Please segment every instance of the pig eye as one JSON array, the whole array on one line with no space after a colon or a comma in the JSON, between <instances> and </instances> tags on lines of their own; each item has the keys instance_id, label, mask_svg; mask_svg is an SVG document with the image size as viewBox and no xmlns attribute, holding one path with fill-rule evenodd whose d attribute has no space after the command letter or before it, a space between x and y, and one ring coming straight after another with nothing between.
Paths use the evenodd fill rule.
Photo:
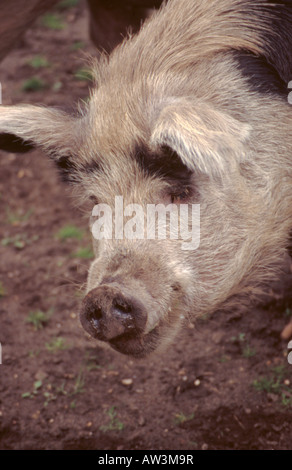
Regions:
<instances>
[{"instance_id":1,"label":"pig eye","mask_svg":"<svg viewBox=\"0 0 292 470\"><path fill-rule=\"evenodd\" d=\"M90 202L91 200L94 204L95 205L99 204L98 203L98 200L96 196L92 195L90 197L89 195Z\"/></svg>"},{"instance_id":2,"label":"pig eye","mask_svg":"<svg viewBox=\"0 0 292 470\"><path fill-rule=\"evenodd\" d=\"M185 189L185 190L179 193L175 193L170 195L171 197L171 203L174 204L179 204L185 202L190 195L190 191L189 189Z\"/></svg>"}]
</instances>

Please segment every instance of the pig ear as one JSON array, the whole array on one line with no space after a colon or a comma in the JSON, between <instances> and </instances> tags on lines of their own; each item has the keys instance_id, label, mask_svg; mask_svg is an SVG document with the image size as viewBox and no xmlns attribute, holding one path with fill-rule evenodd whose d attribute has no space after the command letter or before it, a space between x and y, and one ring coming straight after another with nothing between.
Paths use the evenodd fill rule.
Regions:
<instances>
[{"instance_id":1,"label":"pig ear","mask_svg":"<svg viewBox=\"0 0 292 470\"><path fill-rule=\"evenodd\" d=\"M244 160L246 157L246 152L244 143L247 141L251 129L249 125L241 122L229 115L217 110L206 104L198 103L191 103L186 100L174 100L172 103L164 107L157 120L151 138L151 143L154 147L166 145L173 149L180 157L182 161L188 168L206 173L213 176L227 174L230 170L232 165Z\"/></svg>"},{"instance_id":2,"label":"pig ear","mask_svg":"<svg viewBox=\"0 0 292 470\"><path fill-rule=\"evenodd\" d=\"M13 152L25 152L35 147L40 147L53 158L61 170L66 180L72 169L76 166L72 157L73 150L79 147L77 143L79 134L80 120L58 109L31 105L11 106L0 105L0 149Z\"/></svg>"}]
</instances>

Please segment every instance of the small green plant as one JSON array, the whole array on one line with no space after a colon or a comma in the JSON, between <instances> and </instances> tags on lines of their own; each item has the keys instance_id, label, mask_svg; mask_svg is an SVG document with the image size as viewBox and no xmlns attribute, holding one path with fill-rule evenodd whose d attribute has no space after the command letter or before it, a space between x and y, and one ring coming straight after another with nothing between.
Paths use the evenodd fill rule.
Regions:
<instances>
[{"instance_id":1,"label":"small green plant","mask_svg":"<svg viewBox=\"0 0 292 470\"><path fill-rule=\"evenodd\" d=\"M31 350L28 352L28 356L30 357L34 357L33 358L38 356L40 354L40 350Z\"/></svg>"},{"instance_id":2,"label":"small green plant","mask_svg":"<svg viewBox=\"0 0 292 470\"><path fill-rule=\"evenodd\" d=\"M22 84L21 89L22 91L31 92L39 91L44 89L47 87L47 83L42 79L38 77L35 76L25 80Z\"/></svg>"},{"instance_id":3,"label":"small green plant","mask_svg":"<svg viewBox=\"0 0 292 470\"><path fill-rule=\"evenodd\" d=\"M74 51L81 49L85 47L85 43L82 41L76 41L71 45L70 49Z\"/></svg>"},{"instance_id":4,"label":"small green plant","mask_svg":"<svg viewBox=\"0 0 292 470\"><path fill-rule=\"evenodd\" d=\"M69 346L66 343L63 337L53 337L51 341L46 343L45 346L48 351L54 353L57 351L62 350L68 349Z\"/></svg>"},{"instance_id":5,"label":"small green plant","mask_svg":"<svg viewBox=\"0 0 292 470\"><path fill-rule=\"evenodd\" d=\"M256 355L256 351L250 347L251 346L247 344L242 350L242 353L243 357L248 358L252 357Z\"/></svg>"},{"instance_id":6,"label":"small green plant","mask_svg":"<svg viewBox=\"0 0 292 470\"><path fill-rule=\"evenodd\" d=\"M285 310L285 316L290 317L292 316L292 308L288 308L288 306Z\"/></svg>"},{"instance_id":7,"label":"small green plant","mask_svg":"<svg viewBox=\"0 0 292 470\"><path fill-rule=\"evenodd\" d=\"M58 30L63 30L65 27L65 25L62 20L59 14L46 13L41 19L41 21L42 25L49 29Z\"/></svg>"},{"instance_id":8,"label":"small green plant","mask_svg":"<svg viewBox=\"0 0 292 470\"><path fill-rule=\"evenodd\" d=\"M230 360L230 356L226 355L222 355L219 359L219 362L224 363L229 361Z\"/></svg>"},{"instance_id":9,"label":"small green plant","mask_svg":"<svg viewBox=\"0 0 292 470\"><path fill-rule=\"evenodd\" d=\"M35 382L34 381L33 388L32 392L26 392L21 395L23 399L24 398L34 398L34 396L38 394L39 390L42 386L42 382L43 381L39 380Z\"/></svg>"},{"instance_id":10,"label":"small green plant","mask_svg":"<svg viewBox=\"0 0 292 470\"><path fill-rule=\"evenodd\" d=\"M283 406L292 406L292 391L291 391L286 390L281 393L281 402Z\"/></svg>"},{"instance_id":11,"label":"small green plant","mask_svg":"<svg viewBox=\"0 0 292 470\"><path fill-rule=\"evenodd\" d=\"M74 74L75 79L83 81L92 81L93 77L92 78L92 74L90 70L86 68L79 68Z\"/></svg>"},{"instance_id":12,"label":"small green plant","mask_svg":"<svg viewBox=\"0 0 292 470\"><path fill-rule=\"evenodd\" d=\"M82 239L84 235L84 231L73 225L66 225L57 232L56 237L60 240L72 239L72 238L80 240Z\"/></svg>"},{"instance_id":13,"label":"small green plant","mask_svg":"<svg viewBox=\"0 0 292 470\"><path fill-rule=\"evenodd\" d=\"M18 249L22 249L27 245L31 244L39 238L38 235L34 235L33 237L29 239L26 235L27 234L19 234L13 237L7 237L2 239L1 241L1 245L4 246L12 245L16 248Z\"/></svg>"},{"instance_id":14,"label":"small green plant","mask_svg":"<svg viewBox=\"0 0 292 470\"><path fill-rule=\"evenodd\" d=\"M53 311L51 308L48 312L44 312L40 310L30 311L26 319L26 323L30 323L34 326L35 330L39 330L43 328L48 322L49 321Z\"/></svg>"},{"instance_id":15,"label":"small green plant","mask_svg":"<svg viewBox=\"0 0 292 470\"><path fill-rule=\"evenodd\" d=\"M89 259L90 259L94 258L94 254L91 248L92 247L84 247L79 249L75 252L74 252L72 256L76 258Z\"/></svg>"},{"instance_id":16,"label":"small green plant","mask_svg":"<svg viewBox=\"0 0 292 470\"><path fill-rule=\"evenodd\" d=\"M274 378L264 377L262 377L257 380L254 380L253 384L254 388L258 391L264 391L270 393L274 391L274 392L278 392L280 385L278 379L275 383Z\"/></svg>"},{"instance_id":17,"label":"small green plant","mask_svg":"<svg viewBox=\"0 0 292 470\"><path fill-rule=\"evenodd\" d=\"M109 423L105 425L101 425L99 429L104 432L113 431L120 431L124 429L124 424L117 418L117 414L115 408L115 406L113 406L108 409L106 413L108 417Z\"/></svg>"},{"instance_id":18,"label":"small green plant","mask_svg":"<svg viewBox=\"0 0 292 470\"><path fill-rule=\"evenodd\" d=\"M79 0L62 0L57 4L57 8L61 9L65 9L63 10L70 8L77 6L77 5L79 2Z\"/></svg>"},{"instance_id":19,"label":"small green plant","mask_svg":"<svg viewBox=\"0 0 292 470\"><path fill-rule=\"evenodd\" d=\"M0 298L5 296L6 295L6 291L4 286L2 282L0 280Z\"/></svg>"},{"instance_id":20,"label":"small green plant","mask_svg":"<svg viewBox=\"0 0 292 470\"><path fill-rule=\"evenodd\" d=\"M26 243L25 242L20 235L16 235L15 237L8 237L1 240L1 245L4 246L12 245L16 248L20 249L24 248Z\"/></svg>"},{"instance_id":21,"label":"small green plant","mask_svg":"<svg viewBox=\"0 0 292 470\"><path fill-rule=\"evenodd\" d=\"M74 387L72 394L73 395L74 395L85 392L84 391L85 379L83 369L81 369L78 374L75 382Z\"/></svg>"},{"instance_id":22,"label":"small green plant","mask_svg":"<svg viewBox=\"0 0 292 470\"><path fill-rule=\"evenodd\" d=\"M67 395L67 391L65 389L65 382L63 382L60 386L56 387L51 385L47 386L48 390L44 391L43 394L43 395L45 399L44 405L46 408L51 401L55 401L57 399L58 395Z\"/></svg>"},{"instance_id":23,"label":"small green plant","mask_svg":"<svg viewBox=\"0 0 292 470\"><path fill-rule=\"evenodd\" d=\"M45 391L43 394L44 398L45 398L44 407L47 407L48 405L51 401L55 401L57 398L56 394L52 393L54 392L49 391Z\"/></svg>"},{"instance_id":24,"label":"small green plant","mask_svg":"<svg viewBox=\"0 0 292 470\"><path fill-rule=\"evenodd\" d=\"M266 376L263 376L258 379L253 381L253 385L256 390L260 392L272 393L279 396L280 403L285 406L292 406L292 392L289 380L285 381L285 367L282 365L271 368L268 372Z\"/></svg>"},{"instance_id":25,"label":"small green plant","mask_svg":"<svg viewBox=\"0 0 292 470\"><path fill-rule=\"evenodd\" d=\"M32 68L36 69L45 68L50 66L50 63L46 57L41 55L36 55L29 60L28 63Z\"/></svg>"},{"instance_id":26,"label":"small green plant","mask_svg":"<svg viewBox=\"0 0 292 470\"><path fill-rule=\"evenodd\" d=\"M257 352L253 349L251 347L247 341L245 333L240 333L236 336L231 337L231 341L239 344L241 351L243 357L248 358L253 357L256 353Z\"/></svg>"},{"instance_id":27,"label":"small green plant","mask_svg":"<svg viewBox=\"0 0 292 470\"><path fill-rule=\"evenodd\" d=\"M56 387L56 392L61 395L67 395L67 391L65 389L65 382L61 382L63 383L58 387Z\"/></svg>"},{"instance_id":28,"label":"small green plant","mask_svg":"<svg viewBox=\"0 0 292 470\"><path fill-rule=\"evenodd\" d=\"M245 333L240 333L236 336L232 336L231 339L232 342L240 342L238 343L245 341Z\"/></svg>"},{"instance_id":29,"label":"small green plant","mask_svg":"<svg viewBox=\"0 0 292 470\"><path fill-rule=\"evenodd\" d=\"M193 419L194 417L194 413L189 414L191 415L186 416L184 413L180 412L181 413L176 413L175 416L174 423L177 425L181 424L185 422Z\"/></svg>"},{"instance_id":30,"label":"small green plant","mask_svg":"<svg viewBox=\"0 0 292 470\"><path fill-rule=\"evenodd\" d=\"M62 89L63 85L64 84L60 81L56 81L52 86L52 91L57 92L58 92Z\"/></svg>"},{"instance_id":31,"label":"small green plant","mask_svg":"<svg viewBox=\"0 0 292 470\"><path fill-rule=\"evenodd\" d=\"M101 369L101 367L98 363L97 365L97 358L95 355L87 354L85 356L85 365L87 370L89 371L99 369Z\"/></svg>"},{"instance_id":32,"label":"small green plant","mask_svg":"<svg viewBox=\"0 0 292 470\"><path fill-rule=\"evenodd\" d=\"M29 209L29 210L23 213L21 210L17 210L13 211L10 207L6 207L6 218L7 222L13 225L16 225L22 222L24 222L28 220L32 214L33 213L33 209Z\"/></svg>"}]
</instances>

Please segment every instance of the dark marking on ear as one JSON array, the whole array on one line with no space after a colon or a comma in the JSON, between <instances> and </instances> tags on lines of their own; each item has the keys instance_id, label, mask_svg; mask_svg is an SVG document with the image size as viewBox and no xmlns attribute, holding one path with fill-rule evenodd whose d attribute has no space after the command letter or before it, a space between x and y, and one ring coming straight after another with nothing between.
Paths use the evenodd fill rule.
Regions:
<instances>
[{"instance_id":1,"label":"dark marking on ear","mask_svg":"<svg viewBox=\"0 0 292 470\"><path fill-rule=\"evenodd\" d=\"M143 171L148 175L152 177L160 177L170 182L179 182L186 185L190 184L191 178L193 173L182 161L178 154L168 146L161 146L160 151L156 153L152 153L145 148L140 148L136 150L134 157Z\"/></svg>"},{"instance_id":2,"label":"dark marking on ear","mask_svg":"<svg viewBox=\"0 0 292 470\"><path fill-rule=\"evenodd\" d=\"M275 68L263 57L258 57L251 53L235 52L234 56L241 74L248 79L248 84L251 91L265 95L276 95L281 97L287 101L287 84L283 81Z\"/></svg>"},{"instance_id":3,"label":"dark marking on ear","mask_svg":"<svg viewBox=\"0 0 292 470\"><path fill-rule=\"evenodd\" d=\"M25 153L33 149L34 148L34 144L33 143L29 141L25 141L22 139L18 137L13 134L7 133L4 133L0 134L0 149L8 152L17 153Z\"/></svg>"}]
</instances>

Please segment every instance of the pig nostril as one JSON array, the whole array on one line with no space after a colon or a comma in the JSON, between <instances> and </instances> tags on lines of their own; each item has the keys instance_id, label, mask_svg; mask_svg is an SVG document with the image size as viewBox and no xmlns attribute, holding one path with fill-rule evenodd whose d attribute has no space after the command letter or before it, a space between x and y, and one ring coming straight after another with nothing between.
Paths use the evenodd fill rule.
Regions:
<instances>
[{"instance_id":1,"label":"pig nostril","mask_svg":"<svg viewBox=\"0 0 292 470\"><path fill-rule=\"evenodd\" d=\"M131 305L121 299L117 300L116 298L113 302L113 309L121 314L130 314L132 310L132 309Z\"/></svg>"},{"instance_id":2,"label":"pig nostril","mask_svg":"<svg viewBox=\"0 0 292 470\"><path fill-rule=\"evenodd\" d=\"M102 318L103 314L102 309L100 308L93 308L95 309L91 309L89 313L89 317L92 319L96 320L100 320Z\"/></svg>"}]
</instances>

